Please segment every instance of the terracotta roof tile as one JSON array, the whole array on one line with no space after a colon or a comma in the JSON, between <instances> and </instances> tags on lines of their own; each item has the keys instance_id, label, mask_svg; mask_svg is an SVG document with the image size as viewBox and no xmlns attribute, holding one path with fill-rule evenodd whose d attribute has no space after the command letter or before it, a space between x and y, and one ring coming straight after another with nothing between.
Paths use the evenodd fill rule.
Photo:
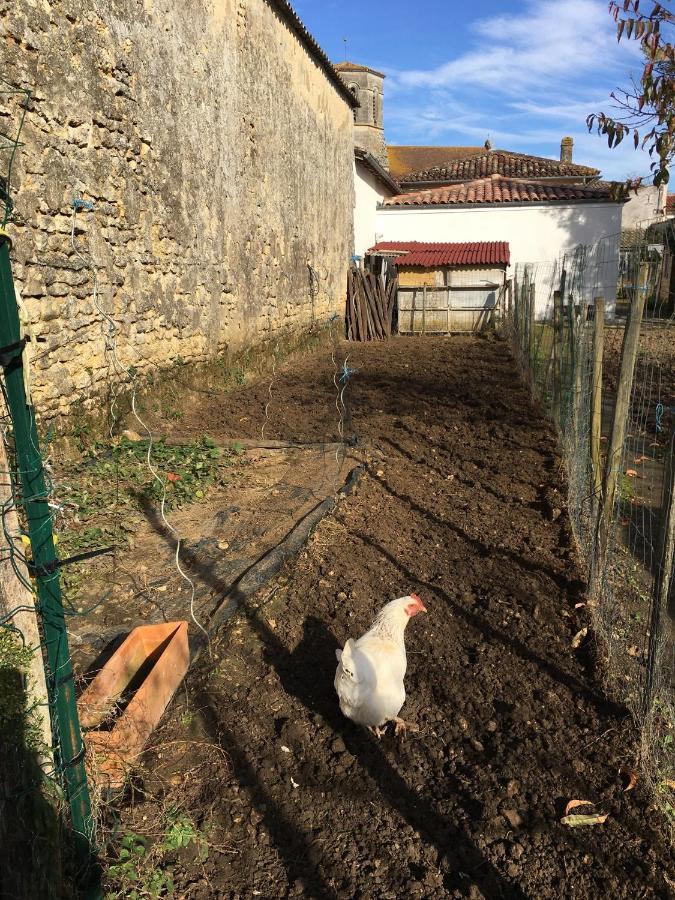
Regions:
<instances>
[{"instance_id":1,"label":"terracotta roof tile","mask_svg":"<svg viewBox=\"0 0 675 900\"><path fill-rule=\"evenodd\" d=\"M508 265L510 260L510 251L508 242L474 242L452 243L405 241L385 241L377 244L367 252L372 253L400 253L393 261L397 265L433 267L440 265Z\"/></svg>"},{"instance_id":2,"label":"terracotta roof tile","mask_svg":"<svg viewBox=\"0 0 675 900\"><path fill-rule=\"evenodd\" d=\"M595 183L586 185L549 183L545 182L503 178L497 174L487 178L402 194L384 200L384 206L424 206L466 204L509 203L513 202L537 203L574 201L598 201L617 202L612 196L612 185L605 183Z\"/></svg>"},{"instance_id":3,"label":"terracotta roof tile","mask_svg":"<svg viewBox=\"0 0 675 900\"><path fill-rule=\"evenodd\" d=\"M675 213L675 194L668 194L666 200L666 206L665 204L666 211Z\"/></svg>"},{"instance_id":4,"label":"terracotta roof tile","mask_svg":"<svg viewBox=\"0 0 675 900\"><path fill-rule=\"evenodd\" d=\"M370 170L387 189L390 194L396 194L400 192L400 185L397 184L374 156L363 148L355 147L354 153L356 160L360 162Z\"/></svg>"},{"instance_id":5,"label":"terracotta roof tile","mask_svg":"<svg viewBox=\"0 0 675 900\"><path fill-rule=\"evenodd\" d=\"M412 171L400 176L398 180L403 183L444 183L474 179L496 174L507 177L532 178L598 177L600 170L573 163L564 163L558 160L501 150L485 151L467 154L462 157L449 158L441 163Z\"/></svg>"},{"instance_id":6,"label":"terracotta roof tile","mask_svg":"<svg viewBox=\"0 0 675 900\"><path fill-rule=\"evenodd\" d=\"M484 152L483 147L463 147L451 146L447 147L429 146L404 146L388 145L387 150L390 172L395 179L399 180L412 172L443 164L455 158L464 158L472 154L478 155Z\"/></svg>"},{"instance_id":7,"label":"terracotta roof tile","mask_svg":"<svg viewBox=\"0 0 675 900\"><path fill-rule=\"evenodd\" d=\"M339 72L364 72L371 73L385 79L386 76L382 73L367 66L366 66L345 61L334 65L334 68Z\"/></svg>"}]
</instances>

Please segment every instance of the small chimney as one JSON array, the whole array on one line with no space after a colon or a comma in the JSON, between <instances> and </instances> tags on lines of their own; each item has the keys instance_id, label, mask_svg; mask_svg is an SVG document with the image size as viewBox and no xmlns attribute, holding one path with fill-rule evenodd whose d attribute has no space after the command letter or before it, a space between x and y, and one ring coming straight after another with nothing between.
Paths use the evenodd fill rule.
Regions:
<instances>
[{"instance_id":1,"label":"small chimney","mask_svg":"<svg viewBox=\"0 0 675 900\"><path fill-rule=\"evenodd\" d=\"M561 140L560 157L560 161L563 163L567 163L571 164L573 160L573 137L567 136Z\"/></svg>"}]
</instances>

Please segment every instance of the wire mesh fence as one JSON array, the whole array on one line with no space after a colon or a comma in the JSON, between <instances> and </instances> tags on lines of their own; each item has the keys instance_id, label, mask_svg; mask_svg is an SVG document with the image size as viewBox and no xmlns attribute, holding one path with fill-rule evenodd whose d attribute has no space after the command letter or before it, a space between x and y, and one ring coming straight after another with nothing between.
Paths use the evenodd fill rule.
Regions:
<instances>
[{"instance_id":1,"label":"wire mesh fence","mask_svg":"<svg viewBox=\"0 0 675 900\"><path fill-rule=\"evenodd\" d=\"M517 266L508 290L504 328L535 398L547 409L559 432L567 474L571 522L588 578L592 625L604 661L609 691L632 711L641 732L641 765L660 796L661 804L675 824L672 789L675 770L675 592L671 591L673 552L673 415L675 411L675 348L674 287L675 221L665 221L631 232L629 246L621 246L616 235L590 247L580 247L557 260Z\"/></svg>"}]
</instances>

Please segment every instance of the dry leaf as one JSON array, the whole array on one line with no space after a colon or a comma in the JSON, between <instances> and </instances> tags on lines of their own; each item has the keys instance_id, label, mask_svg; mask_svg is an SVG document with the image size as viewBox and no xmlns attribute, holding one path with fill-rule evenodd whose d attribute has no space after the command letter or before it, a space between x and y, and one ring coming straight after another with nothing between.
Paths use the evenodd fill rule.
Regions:
<instances>
[{"instance_id":1,"label":"dry leaf","mask_svg":"<svg viewBox=\"0 0 675 900\"><path fill-rule=\"evenodd\" d=\"M633 645L626 650L627 654L632 657L637 657L639 653L639 649L637 645Z\"/></svg>"},{"instance_id":2,"label":"dry leaf","mask_svg":"<svg viewBox=\"0 0 675 900\"><path fill-rule=\"evenodd\" d=\"M629 477L636 477L638 476L638 472L636 470L632 469L627 469L624 474Z\"/></svg>"},{"instance_id":3,"label":"dry leaf","mask_svg":"<svg viewBox=\"0 0 675 900\"><path fill-rule=\"evenodd\" d=\"M666 786L674 790L675 790L675 780L667 779L665 779L663 783Z\"/></svg>"},{"instance_id":4,"label":"dry leaf","mask_svg":"<svg viewBox=\"0 0 675 900\"><path fill-rule=\"evenodd\" d=\"M570 800L566 806L564 815L567 816L570 812L573 809L583 805L594 805L592 801L590 801L579 799Z\"/></svg>"},{"instance_id":5,"label":"dry leaf","mask_svg":"<svg viewBox=\"0 0 675 900\"><path fill-rule=\"evenodd\" d=\"M602 824L607 820L609 814L597 814L585 815L581 814L579 815L574 815L566 816L561 819L562 824L574 827Z\"/></svg>"},{"instance_id":6,"label":"dry leaf","mask_svg":"<svg viewBox=\"0 0 675 900\"><path fill-rule=\"evenodd\" d=\"M574 608L577 609L583 608L587 605L585 602L581 602L576 604L575 604Z\"/></svg>"},{"instance_id":7,"label":"dry leaf","mask_svg":"<svg viewBox=\"0 0 675 900\"><path fill-rule=\"evenodd\" d=\"M576 633L572 640L571 644L572 648L577 649L581 644L583 640L586 636L588 632L588 625Z\"/></svg>"},{"instance_id":8,"label":"dry leaf","mask_svg":"<svg viewBox=\"0 0 675 900\"><path fill-rule=\"evenodd\" d=\"M623 792L627 792L631 790L636 786L638 778L637 772L624 765L622 765L619 770L619 775L627 781L626 785Z\"/></svg>"}]
</instances>

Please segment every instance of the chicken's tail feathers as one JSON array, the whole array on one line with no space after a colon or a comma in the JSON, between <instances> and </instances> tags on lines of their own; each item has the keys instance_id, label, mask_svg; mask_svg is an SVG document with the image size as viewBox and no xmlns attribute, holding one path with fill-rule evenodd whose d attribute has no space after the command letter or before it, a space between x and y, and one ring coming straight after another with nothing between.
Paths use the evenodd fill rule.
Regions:
<instances>
[{"instance_id":1,"label":"chicken's tail feathers","mask_svg":"<svg viewBox=\"0 0 675 900\"><path fill-rule=\"evenodd\" d=\"M340 662L341 660L343 651L340 649L336 649L335 652L337 661Z\"/></svg>"}]
</instances>

